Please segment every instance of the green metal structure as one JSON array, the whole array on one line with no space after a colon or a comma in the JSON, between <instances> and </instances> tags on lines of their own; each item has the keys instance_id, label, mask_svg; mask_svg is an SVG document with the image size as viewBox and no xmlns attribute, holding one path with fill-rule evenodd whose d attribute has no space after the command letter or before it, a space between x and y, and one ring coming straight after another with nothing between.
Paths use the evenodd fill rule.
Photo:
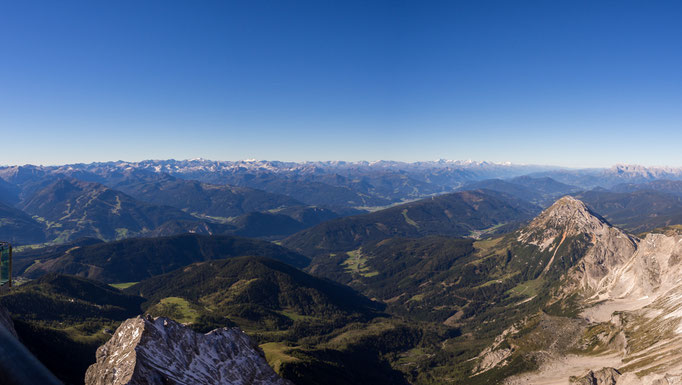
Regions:
<instances>
[{"instance_id":1,"label":"green metal structure","mask_svg":"<svg viewBox=\"0 0 682 385\"><path fill-rule=\"evenodd\" d=\"M12 271L12 248L10 243L6 242L0 242L0 285L3 289L11 287L12 283L12 279L11 275Z\"/></svg>"}]
</instances>

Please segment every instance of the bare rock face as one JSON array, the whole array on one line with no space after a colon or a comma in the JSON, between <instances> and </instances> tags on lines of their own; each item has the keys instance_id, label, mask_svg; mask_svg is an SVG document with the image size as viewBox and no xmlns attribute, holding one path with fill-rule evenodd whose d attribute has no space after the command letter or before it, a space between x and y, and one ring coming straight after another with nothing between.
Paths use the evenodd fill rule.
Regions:
<instances>
[{"instance_id":1,"label":"bare rock face","mask_svg":"<svg viewBox=\"0 0 682 385\"><path fill-rule=\"evenodd\" d=\"M527 243L536 245L542 250L554 251L556 258L556 252L564 243L579 239L587 244L586 250L571 273L571 281L575 283L575 287L566 287L570 291L580 290L588 296L604 290L609 284L607 277L615 270L621 267L637 250L637 239L610 225L605 219L593 212L581 201L569 196L565 196L557 201L537 217L525 228L521 231L518 240ZM554 257L545 269L549 270Z\"/></svg>"},{"instance_id":2,"label":"bare rock face","mask_svg":"<svg viewBox=\"0 0 682 385\"><path fill-rule=\"evenodd\" d=\"M681 258L682 254L682 235L668 235L656 233L649 233L639 244L638 251L614 276L610 289L612 297L637 296L649 296L653 298L657 293L661 293L679 286L679 277L682 272Z\"/></svg>"},{"instance_id":3,"label":"bare rock face","mask_svg":"<svg viewBox=\"0 0 682 385\"><path fill-rule=\"evenodd\" d=\"M478 356L479 359L473 370L473 374L479 374L498 366L503 366L506 364L505 360L510 357L513 352L512 348L503 348L502 345L508 335L512 335L518 332L518 329L513 325L505 330L499 335L497 336L492 345L489 346L481 352Z\"/></svg>"},{"instance_id":4,"label":"bare rock face","mask_svg":"<svg viewBox=\"0 0 682 385\"><path fill-rule=\"evenodd\" d=\"M605 367L595 372L595 371L590 370L587 375L577 379L571 381L572 384L579 385L616 385L619 378L621 374L618 370L609 367Z\"/></svg>"},{"instance_id":5,"label":"bare rock face","mask_svg":"<svg viewBox=\"0 0 682 385\"><path fill-rule=\"evenodd\" d=\"M11 334L18 338L17 335L13 322L10 315L7 310L3 307L0 307L0 325L4 326Z\"/></svg>"},{"instance_id":6,"label":"bare rock face","mask_svg":"<svg viewBox=\"0 0 682 385\"><path fill-rule=\"evenodd\" d=\"M99 348L96 355L96 363L88 368L85 378L85 385L178 385L183 384L210 385L292 385L289 381L280 378L267 363L263 353L253 341L238 328L229 328L217 329L206 334L197 333L185 326L169 319L161 317L154 319L139 316L125 321L116 331L110 341Z\"/></svg>"}]
</instances>

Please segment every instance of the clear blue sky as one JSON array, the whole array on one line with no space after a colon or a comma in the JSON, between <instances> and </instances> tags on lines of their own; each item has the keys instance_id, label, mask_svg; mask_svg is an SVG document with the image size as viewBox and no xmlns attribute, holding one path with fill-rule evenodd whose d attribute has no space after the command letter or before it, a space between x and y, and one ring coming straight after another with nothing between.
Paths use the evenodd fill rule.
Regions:
<instances>
[{"instance_id":1,"label":"clear blue sky","mask_svg":"<svg viewBox=\"0 0 682 385\"><path fill-rule=\"evenodd\" d=\"M678 1L398 1L67 1L25 1L3 1L0 6L0 129L3 141L0 164L58 164L78 162L202 157L223 160L251 158L289 160L394 160L470 159L579 166L603 166L621 162L682 167L682 2Z\"/></svg>"}]
</instances>

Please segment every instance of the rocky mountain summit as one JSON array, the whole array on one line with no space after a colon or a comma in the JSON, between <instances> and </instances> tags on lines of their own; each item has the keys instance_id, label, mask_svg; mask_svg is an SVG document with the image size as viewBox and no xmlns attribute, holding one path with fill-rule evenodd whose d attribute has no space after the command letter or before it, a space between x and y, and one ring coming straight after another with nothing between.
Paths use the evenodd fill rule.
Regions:
<instances>
[{"instance_id":1,"label":"rocky mountain summit","mask_svg":"<svg viewBox=\"0 0 682 385\"><path fill-rule=\"evenodd\" d=\"M88 369L85 378L85 385L176 385L185 384L206 385L210 384L221 385L291 385L291 383L279 377L267 363L263 353L251 339L238 328L227 328L217 329L205 334L196 333L187 327L169 319L161 317L154 319L140 316L123 322L114 334L111 340L97 350L97 362Z\"/></svg>"},{"instance_id":2,"label":"rocky mountain summit","mask_svg":"<svg viewBox=\"0 0 682 385\"><path fill-rule=\"evenodd\" d=\"M557 236L559 232L565 232L567 236L574 236L581 233L598 234L602 234L611 228L607 221L591 210L582 201L570 196L564 196L558 200L534 219L530 224L521 231L521 236L522 240L537 244L539 236L544 240L549 240L551 236Z\"/></svg>"},{"instance_id":3,"label":"rocky mountain summit","mask_svg":"<svg viewBox=\"0 0 682 385\"><path fill-rule=\"evenodd\" d=\"M517 240L522 244L537 246L539 252L551 253L549 260L544 267L543 274L549 272L557 259L575 261L568 273L570 278L566 283L565 289L569 291L579 290L583 296L599 292L609 281L605 279L611 272L623 264L636 250L638 240L619 229L612 226L603 218L594 212L581 201L569 196L565 196L546 209L527 226L518 232Z\"/></svg>"},{"instance_id":4,"label":"rocky mountain summit","mask_svg":"<svg viewBox=\"0 0 682 385\"><path fill-rule=\"evenodd\" d=\"M654 231L638 239L613 226L577 199L564 196L516 234L516 241L551 257L535 280L542 279L558 261L572 261L571 265L563 264L564 270L549 290L546 306L550 314L531 315L499 336L493 345L481 354L479 366L486 364L490 367L492 357L504 347L506 353L492 364L497 367L508 365L514 357L525 354L538 364L537 371L507 378L506 384L536 383L551 384L565 383L571 378L574 383L607 385L682 384L682 277L682 232L675 228ZM534 336L536 344L532 351L523 353L523 346L529 342L520 331ZM538 344L539 336L550 337L545 345Z\"/></svg>"}]
</instances>

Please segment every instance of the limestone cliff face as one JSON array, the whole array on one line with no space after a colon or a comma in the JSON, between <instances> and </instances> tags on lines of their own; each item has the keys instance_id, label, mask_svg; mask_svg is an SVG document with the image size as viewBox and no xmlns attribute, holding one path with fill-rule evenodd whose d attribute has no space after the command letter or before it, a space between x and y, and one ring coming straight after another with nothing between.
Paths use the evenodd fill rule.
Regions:
<instances>
[{"instance_id":1,"label":"limestone cliff face","mask_svg":"<svg viewBox=\"0 0 682 385\"><path fill-rule=\"evenodd\" d=\"M279 377L268 365L261 350L247 335L237 328L229 328L217 329L206 334L196 333L187 327L169 319L161 317L154 319L142 317L137 317L125 321L116 331L111 340L97 350L97 361L86 371L85 385L174 385L187 384L206 385L210 384L223 385L291 385L291 383Z\"/></svg>"},{"instance_id":2,"label":"limestone cliff face","mask_svg":"<svg viewBox=\"0 0 682 385\"><path fill-rule=\"evenodd\" d=\"M647 235L639 244L637 252L633 255L617 270L613 271L608 290L608 294L610 298L654 296L658 293L669 290L679 285L679 278L682 271L682 235L653 233Z\"/></svg>"}]
</instances>

